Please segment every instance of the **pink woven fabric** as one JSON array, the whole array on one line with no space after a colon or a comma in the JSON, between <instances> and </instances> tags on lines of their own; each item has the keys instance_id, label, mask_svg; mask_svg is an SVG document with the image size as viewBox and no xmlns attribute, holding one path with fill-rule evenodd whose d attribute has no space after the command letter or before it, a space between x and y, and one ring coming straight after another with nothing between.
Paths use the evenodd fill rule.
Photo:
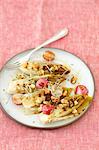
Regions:
<instances>
[{"instance_id":1,"label":"pink woven fabric","mask_svg":"<svg viewBox=\"0 0 99 150\"><path fill-rule=\"evenodd\" d=\"M0 150L99 150L99 91L98 87L99 81L99 0L38 0L1 0L0 3L0 67L11 57L17 53L34 47L48 38L54 33L59 30L65 27L69 28L69 36L49 45L51 47L61 48L73 53L82 58L90 67L92 71L95 78L96 84L96 93L95 98L89 110L81 119L70 125L62 128L52 130L36 129L32 129L21 125L15 122L10 119L0 110Z\"/></svg>"}]
</instances>

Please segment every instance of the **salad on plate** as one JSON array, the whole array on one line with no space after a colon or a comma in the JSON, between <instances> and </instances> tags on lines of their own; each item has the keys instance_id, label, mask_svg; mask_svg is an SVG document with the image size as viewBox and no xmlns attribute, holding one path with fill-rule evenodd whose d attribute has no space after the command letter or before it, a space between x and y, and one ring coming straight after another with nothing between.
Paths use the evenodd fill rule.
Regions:
<instances>
[{"instance_id":1,"label":"salad on plate","mask_svg":"<svg viewBox=\"0 0 99 150\"><path fill-rule=\"evenodd\" d=\"M80 115L81 112L88 106L92 99L93 98L89 96L88 90L86 86L81 84L78 84L78 77L74 75L69 81L71 85L71 87L66 86L66 82L71 73L71 68L65 64L65 65L59 63L55 63L54 60L56 59L55 55L56 54L51 51L45 51L42 57L43 57L44 61L30 61L22 63L22 64L18 69L18 71L12 80L9 84L8 91L8 93L12 95L12 101L15 105L19 106L21 105L30 115L39 114L39 118L42 123L48 123L57 121L62 120Z\"/></svg>"}]
</instances>

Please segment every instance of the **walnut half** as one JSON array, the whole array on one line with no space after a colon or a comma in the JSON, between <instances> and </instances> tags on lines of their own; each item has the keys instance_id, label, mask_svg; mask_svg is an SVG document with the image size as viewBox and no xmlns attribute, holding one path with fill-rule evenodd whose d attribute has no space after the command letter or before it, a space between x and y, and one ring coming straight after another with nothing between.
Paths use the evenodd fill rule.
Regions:
<instances>
[{"instance_id":1,"label":"walnut half","mask_svg":"<svg viewBox=\"0 0 99 150\"><path fill-rule=\"evenodd\" d=\"M43 55L43 58L48 61L51 61L55 59L55 54L53 52L49 51L45 51Z\"/></svg>"}]
</instances>

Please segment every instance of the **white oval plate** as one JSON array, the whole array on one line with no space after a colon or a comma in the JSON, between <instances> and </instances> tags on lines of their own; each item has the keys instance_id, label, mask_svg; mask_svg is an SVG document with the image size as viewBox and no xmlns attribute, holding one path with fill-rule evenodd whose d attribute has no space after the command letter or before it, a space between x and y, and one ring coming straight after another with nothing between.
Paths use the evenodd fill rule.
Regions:
<instances>
[{"instance_id":1,"label":"white oval plate","mask_svg":"<svg viewBox=\"0 0 99 150\"><path fill-rule=\"evenodd\" d=\"M1 106L3 109L10 117L18 122L27 126L41 128L55 128L70 124L79 118L85 113L89 106L78 116L65 120L52 123L46 124L42 124L39 120L39 115L25 115L23 111L22 110L22 106L17 106L12 103L11 97L6 91L8 87L9 81L12 79L16 72L16 70L7 69L5 66L1 69L0 76L0 94ZM71 68L77 74L79 79L79 83L84 85L88 88L89 92L89 95L93 97L95 89L94 80L91 72L87 65L79 58L76 56L66 51L54 48L43 48L36 52L35 52L32 58L32 60L43 60L42 55L46 50L50 50L54 52L56 56L56 60L54 62L60 63L63 64L68 64ZM22 57L29 53L32 50L27 50L29 51L25 51L15 56L9 60L6 64L11 63L12 63L17 59ZM72 85L71 85L69 81L68 83L67 81L66 86L74 86Z\"/></svg>"}]
</instances>

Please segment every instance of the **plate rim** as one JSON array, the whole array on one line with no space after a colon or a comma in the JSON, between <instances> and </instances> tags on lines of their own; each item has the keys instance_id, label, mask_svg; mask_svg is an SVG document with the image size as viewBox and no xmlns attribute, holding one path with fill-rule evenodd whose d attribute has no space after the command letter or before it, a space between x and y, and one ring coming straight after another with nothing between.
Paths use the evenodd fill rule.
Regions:
<instances>
[{"instance_id":1,"label":"plate rim","mask_svg":"<svg viewBox=\"0 0 99 150\"><path fill-rule=\"evenodd\" d=\"M95 79L93 74L89 66L85 61L75 54L64 49L52 47L42 47L41 50L42 48L46 49L47 48L51 50L52 49L60 50L70 54L76 57L85 64L85 65L89 70L92 77L94 88L93 96L92 101L82 114L81 116L79 115L80 116L73 121L66 124L53 127L37 127L33 125L31 126L32 125L28 125L19 121L13 117L8 113L7 112L4 108L2 104L1 103L0 101L0 107L1 109L5 114L6 115L12 120L13 120L17 123L22 125L26 127L38 129L47 129L45 130L50 129L55 129L67 126L75 122L81 118L82 116L83 118L83 115L87 112L93 101L95 96L95 86L96 88L95 83ZM35 48L30 48L32 49L27 49L20 52L16 54L7 60L0 69L0 74L8 62L18 55L19 55L27 51L30 51L34 49Z\"/></svg>"}]
</instances>

